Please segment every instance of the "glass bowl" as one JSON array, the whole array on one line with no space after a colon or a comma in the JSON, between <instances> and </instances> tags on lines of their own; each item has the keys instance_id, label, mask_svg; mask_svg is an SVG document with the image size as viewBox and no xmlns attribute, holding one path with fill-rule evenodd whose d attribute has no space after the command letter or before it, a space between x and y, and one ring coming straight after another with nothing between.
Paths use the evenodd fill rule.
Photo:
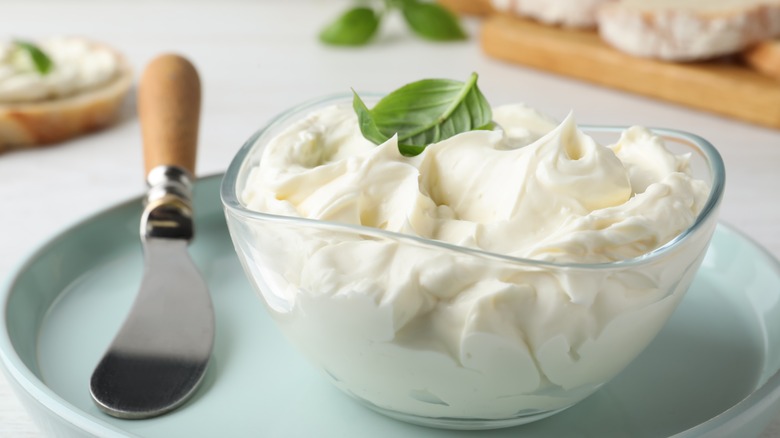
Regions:
<instances>
[{"instance_id":1,"label":"glass bowl","mask_svg":"<svg viewBox=\"0 0 780 438\"><path fill-rule=\"evenodd\" d=\"M690 152L693 175L710 183L711 189L705 206L693 225L668 243L637 258L602 264L564 264L517 258L373 228L251 211L242 204L239 196L251 169L258 164L268 141L308 113L333 104L351 104L351 95L340 95L305 103L284 113L253 135L237 153L223 179L221 193L230 234L246 275L285 336L340 389L372 409L398 419L426 426L456 429L486 429L512 426L541 419L576 404L622 371L656 336L685 294L703 258L717 222L717 211L723 194L725 173L721 157L712 145L698 136L678 131L653 129L674 153ZM616 140L623 127L588 126L580 127L603 144ZM467 291L476 284L497 291L487 297L473 298ZM409 317L424 307L431 316L445 308L444 317ZM565 291L575 288L580 299L575 303ZM346 294L338 285L350 284L354 291Z\"/></svg>"}]
</instances>

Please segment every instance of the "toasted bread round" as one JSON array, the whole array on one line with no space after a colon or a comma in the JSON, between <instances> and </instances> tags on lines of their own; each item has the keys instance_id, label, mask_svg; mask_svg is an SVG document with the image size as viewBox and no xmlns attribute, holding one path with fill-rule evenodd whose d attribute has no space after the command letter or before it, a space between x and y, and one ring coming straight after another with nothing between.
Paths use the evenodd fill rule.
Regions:
<instances>
[{"instance_id":1,"label":"toasted bread round","mask_svg":"<svg viewBox=\"0 0 780 438\"><path fill-rule=\"evenodd\" d=\"M95 87L79 91L74 94L39 101L6 103L0 102L0 152L16 148L41 146L61 142L106 127L117 120L123 103L134 81L133 72L129 65L121 56L116 54L119 64L117 73L107 82Z\"/></svg>"},{"instance_id":2,"label":"toasted bread round","mask_svg":"<svg viewBox=\"0 0 780 438\"><path fill-rule=\"evenodd\" d=\"M659 0L625 0L605 5L599 10L598 17L599 32L605 41L616 48L632 55L672 61L697 61L737 53L749 46L780 34L780 0L761 0L691 0L681 1Z\"/></svg>"}]
</instances>

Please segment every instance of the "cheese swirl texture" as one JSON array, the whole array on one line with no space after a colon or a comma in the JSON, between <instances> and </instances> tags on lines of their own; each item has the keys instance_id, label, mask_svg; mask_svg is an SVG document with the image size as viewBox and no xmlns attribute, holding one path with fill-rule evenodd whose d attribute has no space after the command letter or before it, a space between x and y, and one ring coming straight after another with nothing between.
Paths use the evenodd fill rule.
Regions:
<instances>
[{"instance_id":1,"label":"cheese swirl texture","mask_svg":"<svg viewBox=\"0 0 780 438\"><path fill-rule=\"evenodd\" d=\"M494 117L501 131L470 131L432 145L415 158L400 155L395 137L378 146L363 138L350 107L332 107L309 116L272 141L244 189L243 199L249 208L265 212L374 227L523 258L572 263L601 263L638 257L667 242L692 224L709 194L707 184L691 178L687 157L670 154L659 137L638 126L627 130L616 144L605 148L578 129L571 114L560 125L524 105L510 105L495 109Z\"/></svg>"}]
</instances>

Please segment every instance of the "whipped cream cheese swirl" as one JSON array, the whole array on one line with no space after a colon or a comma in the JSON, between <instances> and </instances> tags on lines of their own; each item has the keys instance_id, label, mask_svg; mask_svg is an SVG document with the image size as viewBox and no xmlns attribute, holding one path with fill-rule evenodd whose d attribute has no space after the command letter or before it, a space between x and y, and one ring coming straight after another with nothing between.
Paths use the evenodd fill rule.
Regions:
<instances>
[{"instance_id":1,"label":"whipped cream cheese swirl","mask_svg":"<svg viewBox=\"0 0 780 438\"><path fill-rule=\"evenodd\" d=\"M427 147L423 153L412 158L399 154L395 137L378 147L362 137L350 107L332 107L311 115L269 143L260 165L246 184L242 198L249 208L265 212L374 227L523 258L572 263L602 263L641 256L668 241L691 225L709 195L706 183L691 179L687 157L670 154L659 138L640 126L627 130L616 144L605 148L578 129L571 114L560 125L524 105L498 107L493 114L502 131L470 131Z\"/></svg>"},{"instance_id":2,"label":"whipped cream cheese swirl","mask_svg":"<svg viewBox=\"0 0 780 438\"><path fill-rule=\"evenodd\" d=\"M665 323L692 279L710 236L707 232L649 264L611 269L520 263L426 245L334 229L253 222L247 267L267 284L258 288L286 334L345 391L382 408L418 416L498 419L551 411L569 406L594 391L638 355ZM572 114L559 123L522 104L494 108L497 130L466 132L429 146L415 158L400 155L395 137L378 146L364 139L349 104L321 109L296 122L268 142L259 165L251 170L240 194L246 207L266 213L373 227L505 255L548 262L582 264L604 263L640 257L668 242L694 223L710 191L707 183L692 178L688 156L671 154L660 137L639 126L625 130L615 144L603 146L577 128Z\"/></svg>"}]
</instances>

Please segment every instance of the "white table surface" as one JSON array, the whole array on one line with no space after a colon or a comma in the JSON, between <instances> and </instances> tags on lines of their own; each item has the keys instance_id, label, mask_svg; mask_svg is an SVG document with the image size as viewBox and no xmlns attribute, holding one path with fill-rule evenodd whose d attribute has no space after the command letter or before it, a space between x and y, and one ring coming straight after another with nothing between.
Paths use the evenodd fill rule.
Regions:
<instances>
[{"instance_id":1,"label":"white table surface","mask_svg":"<svg viewBox=\"0 0 780 438\"><path fill-rule=\"evenodd\" d=\"M780 132L527 69L488 58L478 47L478 20L467 21L473 37L469 42L446 44L427 43L410 36L397 18L384 24L380 39L362 49L338 49L321 46L316 39L318 29L350 3L343 1L191 1L3 0L0 15L1 38L38 38L53 35L82 35L102 41L122 51L139 72L154 55L168 51L180 52L193 60L201 73L204 91L198 175L222 172L244 140L272 116L294 104L320 95L357 90L386 91L427 76L465 79L473 70L480 74L480 88L493 104L523 101L561 119L572 109L580 123L640 124L681 129L700 134L714 143L724 156L728 177L726 196L722 208L722 220L745 232L776 256L780 256ZM107 130L50 148L0 154L0 277L6 277L22 257L65 227L125 199L139 195L144 191L139 127L130 102L124 121ZM0 437L37 437L41 436L0 373ZM780 415L763 436L780 437Z\"/></svg>"}]
</instances>

